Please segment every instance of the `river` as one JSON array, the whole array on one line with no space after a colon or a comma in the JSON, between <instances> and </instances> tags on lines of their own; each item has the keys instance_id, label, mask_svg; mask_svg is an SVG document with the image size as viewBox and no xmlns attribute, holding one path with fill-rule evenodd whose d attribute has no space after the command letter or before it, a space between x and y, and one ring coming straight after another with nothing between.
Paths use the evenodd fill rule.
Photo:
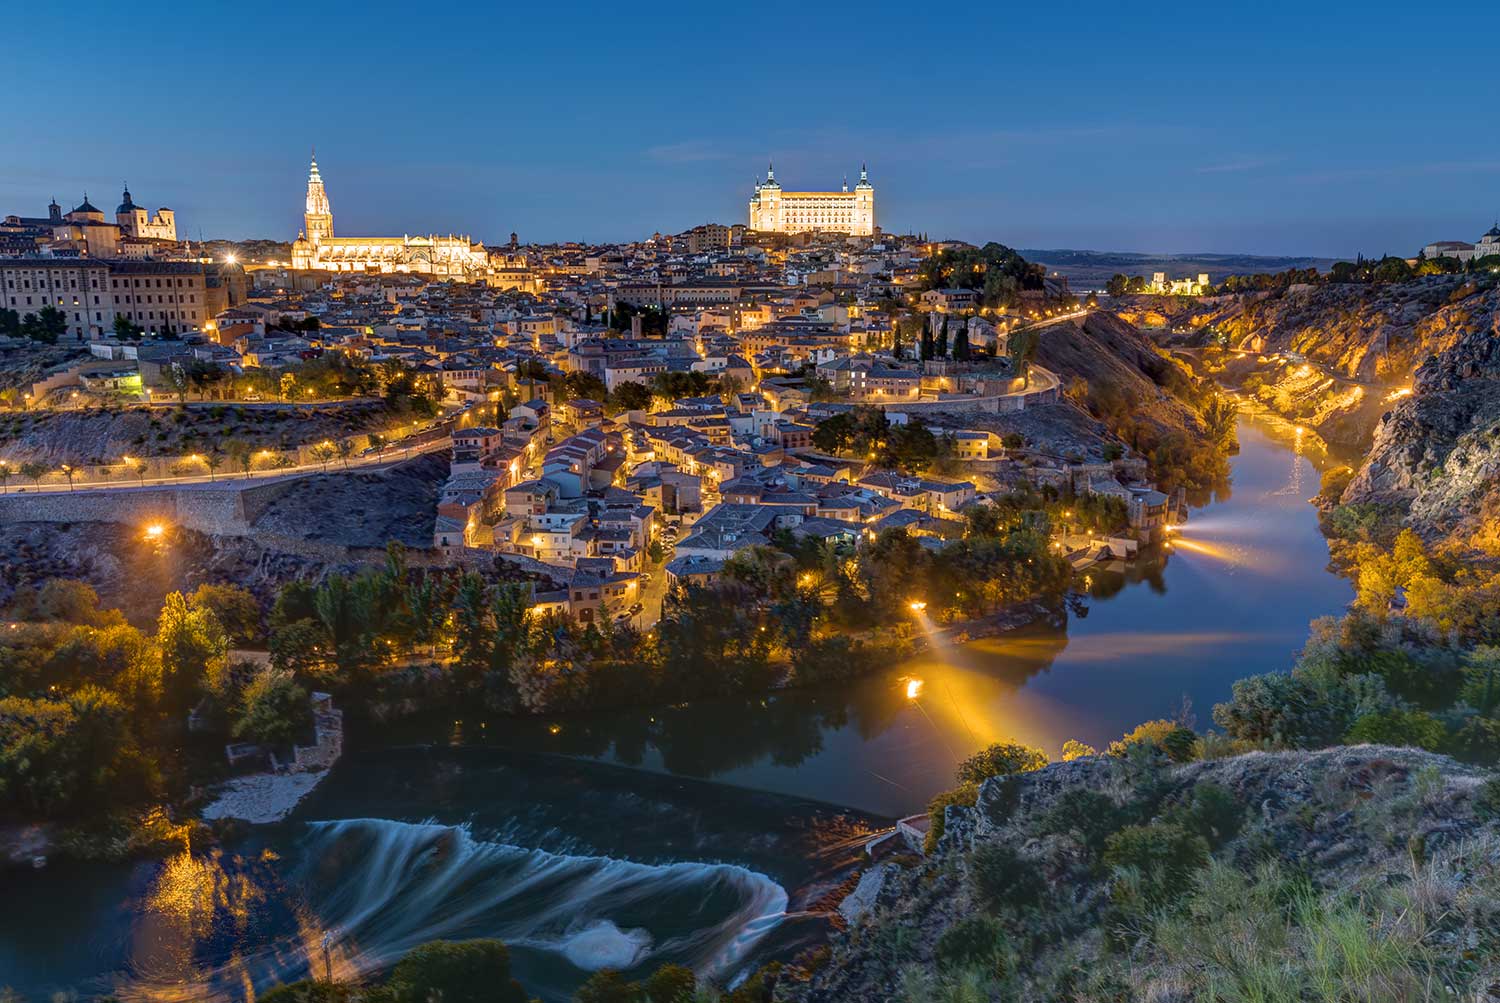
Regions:
<instances>
[{"instance_id":1,"label":"river","mask_svg":"<svg viewBox=\"0 0 1500 1003\"><path fill-rule=\"evenodd\" d=\"M987 742L1010 738L1057 753L1069 737L1101 747L1141 721L1188 712L1201 728L1238 677L1287 666L1315 617L1339 612L1353 596L1349 584L1327 572L1328 551L1307 498L1317 491L1317 469L1294 429L1243 417L1230 487L1196 510L1171 550L1122 573L1095 569L1087 611L1061 629L1038 627L963 645L942 644L920 659L837 687L546 721L464 720L442 742L351 753L290 822L259 830L224 853L114 866L70 866L0 877L0 981L36 998L55 990L116 991L126 1000L201 999L204 984L226 999L242 999L247 986L311 971L350 975L383 967L426 938L492 935L513 944L518 975L534 995L563 1000L589 969L680 962L730 978L767 954L788 955L817 937L816 920L802 915L851 871L864 837L889 819L920 810L934 793L950 786L955 763Z\"/></svg>"}]
</instances>

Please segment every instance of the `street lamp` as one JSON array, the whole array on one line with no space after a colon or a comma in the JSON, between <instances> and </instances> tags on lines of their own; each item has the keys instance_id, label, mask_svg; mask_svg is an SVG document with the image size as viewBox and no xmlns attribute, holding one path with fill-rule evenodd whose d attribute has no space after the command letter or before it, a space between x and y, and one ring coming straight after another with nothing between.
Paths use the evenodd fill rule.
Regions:
<instances>
[{"instance_id":1,"label":"street lamp","mask_svg":"<svg viewBox=\"0 0 1500 1003\"><path fill-rule=\"evenodd\" d=\"M909 603L909 607L914 613L921 614L927 607L927 602L919 600L915 600Z\"/></svg>"}]
</instances>

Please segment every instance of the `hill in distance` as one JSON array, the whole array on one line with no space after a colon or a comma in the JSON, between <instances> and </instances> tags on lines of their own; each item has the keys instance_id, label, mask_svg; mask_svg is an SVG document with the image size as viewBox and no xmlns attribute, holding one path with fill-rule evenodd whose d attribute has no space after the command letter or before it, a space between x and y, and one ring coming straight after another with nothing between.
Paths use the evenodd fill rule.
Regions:
<instances>
[{"instance_id":1,"label":"hill in distance","mask_svg":"<svg viewBox=\"0 0 1500 1003\"><path fill-rule=\"evenodd\" d=\"M1071 286L1076 290L1101 289L1112 275L1118 273L1149 276L1156 271L1164 271L1171 277L1183 277L1206 271L1215 284L1230 275L1280 272L1290 268L1327 270L1336 259L1308 257L1284 257L1213 253L1181 254L1159 254L1063 249L1018 249L1022 256L1068 278Z\"/></svg>"}]
</instances>

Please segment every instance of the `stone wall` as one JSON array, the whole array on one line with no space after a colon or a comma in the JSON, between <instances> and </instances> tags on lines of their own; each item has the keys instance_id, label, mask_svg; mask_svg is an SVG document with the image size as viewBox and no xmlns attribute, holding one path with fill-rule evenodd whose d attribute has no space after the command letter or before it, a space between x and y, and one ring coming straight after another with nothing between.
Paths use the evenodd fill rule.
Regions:
<instances>
[{"instance_id":1,"label":"stone wall","mask_svg":"<svg viewBox=\"0 0 1500 1003\"><path fill-rule=\"evenodd\" d=\"M14 491L0 496L0 523L42 522L50 523L106 522L145 526L156 521L213 535L250 535L254 521L279 494L286 490L286 480L242 487L227 484L204 486L126 488L110 490L88 489L70 492L29 493Z\"/></svg>"}]
</instances>

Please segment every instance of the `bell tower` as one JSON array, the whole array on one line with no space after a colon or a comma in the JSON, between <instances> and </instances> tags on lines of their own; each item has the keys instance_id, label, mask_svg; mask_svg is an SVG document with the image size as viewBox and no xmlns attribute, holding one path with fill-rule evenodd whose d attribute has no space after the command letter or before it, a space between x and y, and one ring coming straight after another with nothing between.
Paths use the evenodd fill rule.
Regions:
<instances>
[{"instance_id":1,"label":"bell tower","mask_svg":"<svg viewBox=\"0 0 1500 1003\"><path fill-rule=\"evenodd\" d=\"M325 239L333 236L333 220L331 211L314 153L312 157L306 195L305 210L305 227L306 239L315 246L319 244Z\"/></svg>"}]
</instances>

